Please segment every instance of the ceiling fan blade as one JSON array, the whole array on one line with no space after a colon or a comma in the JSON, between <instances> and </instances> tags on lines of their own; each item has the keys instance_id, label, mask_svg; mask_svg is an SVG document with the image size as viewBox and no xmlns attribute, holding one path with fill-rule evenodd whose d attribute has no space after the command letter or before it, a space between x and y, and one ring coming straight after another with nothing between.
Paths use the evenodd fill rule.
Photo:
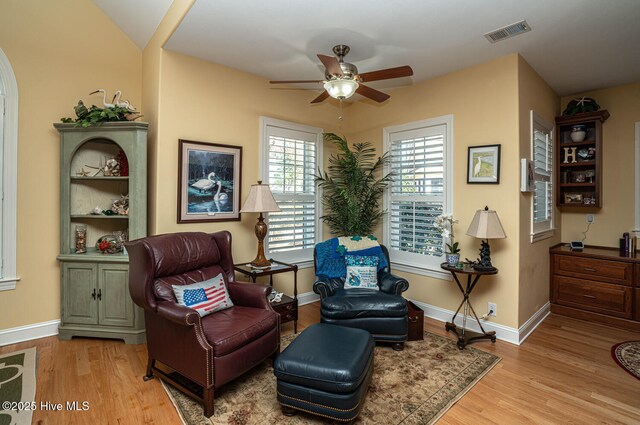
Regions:
<instances>
[{"instance_id":1,"label":"ceiling fan blade","mask_svg":"<svg viewBox=\"0 0 640 425\"><path fill-rule=\"evenodd\" d=\"M380 103L390 98L390 95L379 91L370 87L360 84L356 91L359 94Z\"/></svg>"},{"instance_id":2,"label":"ceiling fan blade","mask_svg":"<svg viewBox=\"0 0 640 425\"><path fill-rule=\"evenodd\" d=\"M310 102L313 104L316 103L319 103L325 100L329 96L328 92L324 91L320 94L320 95Z\"/></svg>"},{"instance_id":3,"label":"ceiling fan blade","mask_svg":"<svg viewBox=\"0 0 640 425\"><path fill-rule=\"evenodd\" d=\"M409 66L403 66L399 67L381 70L363 73L359 75L360 80L364 82L368 82L382 80L397 78L411 76L413 75L413 69Z\"/></svg>"},{"instance_id":4,"label":"ceiling fan blade","mask_svg":"<svg viewBox=\"0 0 640 425\"><path fill-rule=\"evenodd\" d=\"M318 53L318 57L325 67L329 73L337 77L342 77L343 75L342 69L336 57L319 54Z\"/></svg>"},{"instance_id":5,"label":"ceiling fan blade","mask_svg":"<svg viewBox=\"0 0 640 425\"><path fill-rule=\"evenodd\" d=\"M270 84L281 84L300 83L322 83L325 81L323 80L280 80L276 81L269 81Z\"/></svg>"}]
</instances>

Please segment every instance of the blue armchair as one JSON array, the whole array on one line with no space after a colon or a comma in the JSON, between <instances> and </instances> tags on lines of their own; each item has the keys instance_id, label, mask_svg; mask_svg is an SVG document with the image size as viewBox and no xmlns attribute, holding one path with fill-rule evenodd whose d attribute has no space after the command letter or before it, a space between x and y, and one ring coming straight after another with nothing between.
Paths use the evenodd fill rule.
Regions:
<instances>
[{"instance_id":1,"label":"blue armchair","mask_svg":"<svg viewBox=\"0 0 640 425\"><path fill-rule=\"evenodd\" d=\"M391 342L394 350L402 350L408 334L407 306L406 301L401 294L408 289L409 285L407 280L391 274L389 256L387 248L381 244L382 250L387 260L388 266L378 271L377 277L379 290L371 289L344 289L344 278L331 278L325 275L317 275L317 257L314 249L314 269L316 273L316 280L313 286L313 291L321 296L321 322L367 330L376 341Z\"/></svg>"}]
</instances>

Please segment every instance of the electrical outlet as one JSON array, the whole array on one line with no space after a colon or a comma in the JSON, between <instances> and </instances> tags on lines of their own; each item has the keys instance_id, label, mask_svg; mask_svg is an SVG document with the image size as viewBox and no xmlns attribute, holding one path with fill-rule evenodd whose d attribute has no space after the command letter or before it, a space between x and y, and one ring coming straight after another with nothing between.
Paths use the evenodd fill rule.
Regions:
<instances>
[{"instance_id":1,"label":"electrical outlet","mask_svg":"<svg viewBox=\"0 0 640 425\"><path fill-rule=\"evenodd\" d=\"M489 314L489 316L497 317L497 305L496 303L488 302L488 303L487 311L492 313Z\"/></svg>"},{"instance_id":2,"label":"electrical outlet","mask_svg":"<svg viewBox=\"0 0 640 425\"><path fill-rule=\"evenodd\" d=\"M586 222L590 224L595 222L595 216L592 214L587 214L586 217Z\"/></svg>"}]
</instances>

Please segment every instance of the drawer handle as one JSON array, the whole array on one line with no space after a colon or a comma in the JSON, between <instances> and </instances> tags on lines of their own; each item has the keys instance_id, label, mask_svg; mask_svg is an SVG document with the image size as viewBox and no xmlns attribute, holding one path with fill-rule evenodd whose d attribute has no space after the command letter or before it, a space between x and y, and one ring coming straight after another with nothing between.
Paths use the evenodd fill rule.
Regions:
<instances>
[{"instance_id":1,"label":"drawer handle","mask_svg":"<svg viewBox=\"0 0 640 425\"><path fill-rule=\"evenodd\" d=\"M597 272L597 269L589 268L583 268L584 271L589 272Z\"/></svg>"},{"instance_id":2,"label":"drawer handle","mask_svg":"<svg viewBox=\"0 0 640 425\"><path fill-rule=\"evenodd\" d=\"M583 294L583 297L592 299L596 299L596 296L593 295Z\"/></svg>"},{"instance_id":3,"label":"drawer handle","mask_svg":"<svg viewBox=\"0 0 640 425\"><path fill-rule=\"evenodd\" d=\"M96 298L96 289L94 288L92 293L91 296L95 301Z\"/></svg>"}]
</instances>

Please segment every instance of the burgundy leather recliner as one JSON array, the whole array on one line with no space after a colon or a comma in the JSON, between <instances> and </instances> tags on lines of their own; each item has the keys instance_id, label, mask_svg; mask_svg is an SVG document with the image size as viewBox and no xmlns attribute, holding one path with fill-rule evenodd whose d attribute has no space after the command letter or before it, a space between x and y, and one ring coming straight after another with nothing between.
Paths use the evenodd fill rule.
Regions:
<instances>
[{"instance_id":1,"label":"burgundy leather recliner","mask_svg":"<svg viewBox=\"0 0 640 425\"><path fill-rule=\"evenodd\" d=\"M153 236L132 241L126 244L130 259L129 284L130 293L135 303L144 309L146 326L148 361L146 380L153 378L155 374L164 380L203 402L205 417L213 415L214 391L269 358L275 359L279 352L279 316L272 308L267 298L272 288L267 285L240 283L235 280L231 248L231 234L225 231L215 233L187 232ZM195 310L177 304L171 285L184 285L211 279L219 274L223 274L234 307L201 317ZM166 367L156 365L156 361L199 385L203 391L193 391L179 379L173 379Z\"/></svg>"}]
</instances>

